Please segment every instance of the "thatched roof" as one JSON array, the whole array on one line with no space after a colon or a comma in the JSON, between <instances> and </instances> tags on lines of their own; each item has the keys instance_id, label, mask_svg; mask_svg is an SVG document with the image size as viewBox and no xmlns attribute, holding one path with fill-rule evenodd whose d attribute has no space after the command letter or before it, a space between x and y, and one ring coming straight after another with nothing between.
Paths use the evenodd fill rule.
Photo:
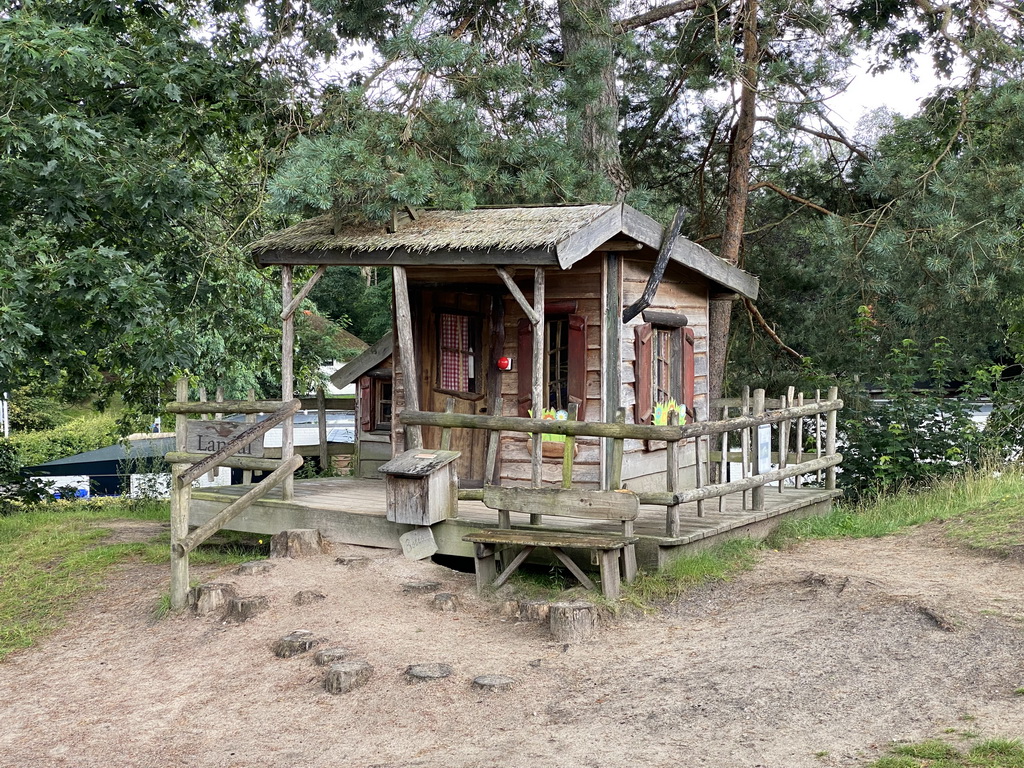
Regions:
<instances>
[{"instance_id":1,"label":"thatched roof","mask_svg":"<svg viewBox=\"0 0 1024 768\"><path fill-rule=\"evenodd\" d=\"M480 208L468 211L421 211L412 216L403 214L395 227L365 224L341 226L336 233L333 214L324 214L258 240L251 247L258 265L350 265L423 267L432 266L459 267L474 265L517 265L568 268L613 241L641 247L647 255L656 254L662 245L665 230L658 222L623 203L606 204ZM758 291L757 279L683 237L676 239L669 258L703 275L726 290L754 299Z\"/></svg>"},{"instance_id":2,"label":"thatched roof","mask_svg":"<svg viewBox=\"0 0 1024 768\"><path fill-rule=\"evenodd\" d=\"M465 211L430 210L418 212L416 219L405 218L395 233L382 225L361 224L348 226L335 233L333 215L325 214L264 237L250 246L255 254L278 250L304 252L334 250L365 252L398 249L415 253L427 253L440 250L521 250L554 247L617 205L596 205L482 208Z\"/></svg>"}]
</instances>

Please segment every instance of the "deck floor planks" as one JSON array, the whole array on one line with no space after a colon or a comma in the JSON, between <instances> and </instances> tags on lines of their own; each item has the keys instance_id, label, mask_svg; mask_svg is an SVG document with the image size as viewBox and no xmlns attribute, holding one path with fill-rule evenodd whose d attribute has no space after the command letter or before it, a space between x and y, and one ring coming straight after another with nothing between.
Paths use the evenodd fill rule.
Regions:
<instances>
[{"instance_id":1,"label":"deck floor planks","mask_svg":"<svg viewBox=\"0 0 1024 768\"><path fill-rule=\"evenodd\" d=\"M765 493L765 511L742 510L742 494L735 494L726 498L723 512L719 512L716 504L710 505L704 518L696 517L696 503L682 505L680 512L680 535L671 539L665 535L665 507L642 505L635 526L636 535L662 538L668 543L689 543L806 506L830 493L822 489L806 488L788 488L782 492ZM380 480L345 478L326 478L307 480L296 480L294 504L314 509L380 517L386 517L384 483ZM567 518L547 518L544 526L565 530L579 530L619 532L619 524ZM497 523L497 513L477 501L460 501L458 518L463 522L493 525ZM248 486L223 486L203 489L204 494L222 497L227 501L243 494ZM511 512L513 526L529 525L529 516ZM276 489L265 498L281 504L280 490Z\"/></svg>"}]
</instances>

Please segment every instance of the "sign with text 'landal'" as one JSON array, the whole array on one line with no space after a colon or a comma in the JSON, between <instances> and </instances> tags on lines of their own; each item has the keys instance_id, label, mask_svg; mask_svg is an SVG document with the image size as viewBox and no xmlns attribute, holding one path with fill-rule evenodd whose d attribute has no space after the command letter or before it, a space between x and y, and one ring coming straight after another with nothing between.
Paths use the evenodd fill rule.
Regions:
<instances>
[{"instance_id":1,"label":"sign with text 'landal'","mask_svg":"<svg viewBox=\"0 0 1024 768\"><path fill-rule=\"evenodd\" d=\"M233 439L252 426L253 424L211 420L189 420L187 423L185 451L193 453L215 453L223 448ZM236 455L257 458L264 457L262 434L236 453Z\"/></svg>"}]
</instances>

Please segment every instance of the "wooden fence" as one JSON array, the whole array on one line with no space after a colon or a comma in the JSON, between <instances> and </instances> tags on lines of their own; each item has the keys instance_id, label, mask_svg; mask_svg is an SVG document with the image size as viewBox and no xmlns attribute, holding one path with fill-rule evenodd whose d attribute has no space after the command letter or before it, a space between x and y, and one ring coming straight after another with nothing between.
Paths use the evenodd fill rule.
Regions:
<instances>
[{"instance_id":1,"label":"wooden fence","mask_svg":"<svg viewBox=\"0 0 1024 768\"><path fill-rule=\"evenodd\" d=\"M791 392L781 399L766 400L764 390L746 391L741 399L720 401L714 405L722 419L688 424L640 425L625 423L626 409L619 409L615 423L600 423L571 420L559 421L527 418L452 413L450 407L443 413L405 410L398 416L403 425L442 427L442 447L450 438L450 429L461 428L490 430L485 477L493 477L500 432L566 435L563 463L562 488L570 488L572 480L572 441L579 436L598 437L612 442L611 490L621 488L624 441L628 439L666 442L665 491L639 494L641 504L666 506L666 536L679 536L681 504L696 502L697 516L705 516L704 503L742 492L744 509L764 510L766 486L777 483L780 491L787 480L795 478L794 485L802 485L810 475L828 490L835 490L835 468L843 459L836 451L836 413L844 406L833 387L824 400L818 392L812 400ZM679 460L680 445L689 439L695 442L697 460L693 466L693 488L681 488ZM460 490L459 499L482 499L483 490ZM533 478L540 478L541 451L533 451ZM739 463L740 478L731 479L732 467ZM716 463L718 482L709 482ZM712 439L721 447L713 454L710 449ZM531 524L540 524L539 516L531 516ZM735 444L740 451L730 451Z\"/></svg>"}]
</instances>

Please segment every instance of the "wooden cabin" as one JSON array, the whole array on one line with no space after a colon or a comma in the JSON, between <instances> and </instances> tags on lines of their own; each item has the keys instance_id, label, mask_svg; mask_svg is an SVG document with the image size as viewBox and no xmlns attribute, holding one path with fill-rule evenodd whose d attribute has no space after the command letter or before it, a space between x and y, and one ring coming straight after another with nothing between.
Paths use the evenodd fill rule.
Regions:
<instances>
[{"instance_id":1,"label":"wooden cabin","mask_svg":"<svg viewBox=\"0 0 1024 768\"><path fill-rule=\"evenodd\" d=\"M640 567L657 568L674 558L727 538L765 536L786 516L825 513L837 492L836 412L843 406L836 391L767 399L761 389L737 399L708 400L708 317L711 298L757 297L758 280L678 235L678 216L667 234L657 222L624 204L599 205L482 208L471 211L407 211L385 226L346 224L327 214L266 237L252 246L259 266L280 266L282 285L282 385L280 401L191 402L184 378L166 409L175 415L176 450L166 455L172 467L171 541L172 607L182 608L187 600L189 552L222 527L271 535L285 529L317 529L330 539L352 544L405 549L411 540L417 556L475 557L479 585L498 585L528 558L554 558L587 585L585 570L598 560L605 594L617 595L620 575L630 581ZM333 376L335 384L358 383L355 477L294 478L303 458L296 454L291 415L302 405L294 396L294 317L303 299L332 264L391 268L394 279L394 329ZM245 427L214 455L188 452L189 416L217 413L268 414L264 420ZM192 489L194 480L217 465L269 473L261 483L211 490ZM283 431L280 457L258 458L238 454L278 423ZM293 283L296 267L317 267L296 293Z\"/></svg>"},{"instance_id":2,"label":"wooden cabin","mask_svg":"<svg viewBox=\"0 0 1024 768\"><path fill-rule=\"evenodd\" d=\"M757 298L757 279L680 236L661 254L665 231L656 221L623 203L600 205L482 208L469 211L413 211L394 218L391 226L338 226L330 213L261 239L253 248L258 265L355 265L400 268L405 274L395 285L407 292L410 353L403 355L401 333L385 337L338 372L334 384L358 383L357 473L372 478L379 464L406 448L405 431L397 418L415 396L415 410L441 412L452 398L457 413L528 416L534 410L548 417L566 417L574 407L579 421L612 422L620 406L626 408L626 423L663 423L674 404L685 422L708 419L708 300L721 295ZM531 442L526 436L507 434L502 438L493 477L485 477L486 431L455 429L452 448L461 452L457 470L462 488L531 483ZM623 486L639 492L664 489L665 444L633 440L626 442L622 470ZM584 487L608 487L610 458L597 437L577 440L573 482ZM544 480L554 482L561 477L562 458L556 438L545 445ZM424 427L424 445L437 446L439 429ZM693 448L679 452L681 466L693 465ZM540 365L535 362L534 333L541 333ZM402 296L396 296L398 322L402 322ZM539 385L540 404L535 406L535 385Z\"/></svg>"}]
</instances>

